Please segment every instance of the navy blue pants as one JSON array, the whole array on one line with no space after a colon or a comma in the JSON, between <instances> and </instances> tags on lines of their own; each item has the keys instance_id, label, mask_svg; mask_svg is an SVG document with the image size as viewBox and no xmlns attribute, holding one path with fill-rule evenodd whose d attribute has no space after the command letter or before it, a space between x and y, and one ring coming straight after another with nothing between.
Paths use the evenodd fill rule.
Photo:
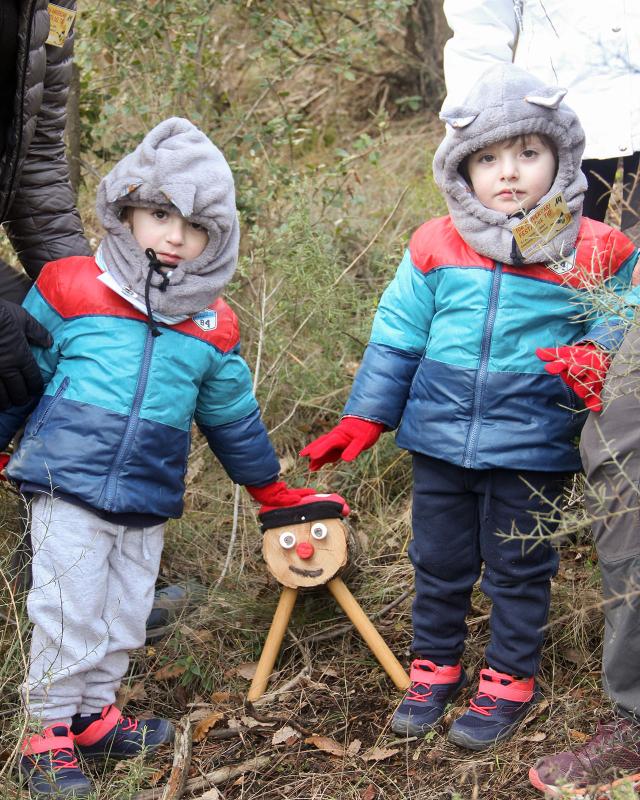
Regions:
<instances>
[{"instance_id":1,"label":"navy blue pants","mask_svg":"<svg viewBox=\"0 0 640 800\"><path fill-rule=\"evenodd\" d=\"M557 572L558 556L547 535L555 531L560 517L553 509L558 506L566 473L499 469L479 470L466 468L414 453L413 538L408 551L415 570L416 597L413 606L413 652L438 664L457 665L462 654L467 630L465 618L469 610L472 589L484 566L481 589L492 601L490 624L491 635L485 656L488 665L501 672L523 677L537 674L550 600L550 580ZM515 531L533 539L504 538Z\"/></svg>"}]
</instances>

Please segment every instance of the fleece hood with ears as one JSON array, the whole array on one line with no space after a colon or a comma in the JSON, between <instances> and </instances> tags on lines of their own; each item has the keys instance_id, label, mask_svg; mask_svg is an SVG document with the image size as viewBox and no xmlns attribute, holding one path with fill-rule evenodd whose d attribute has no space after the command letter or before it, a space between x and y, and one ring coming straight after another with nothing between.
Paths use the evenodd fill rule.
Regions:
<instances>
[{"instance_id":1,"label":"fleece hood with ears","mask_svg":"<svg viewBox=\"0 0 640 800\"><path fill-rule=\"evenodd\" d=\"M445 196L451 217L461 237L480 254L508 264L547 262L565 259L574 247L580 225L583 197L587 183L580 167L585 141L584 133L576 114L562 101L567 90L547 86L523 70L511 64L501 64L486 71L470 92L463 106L443 108L440 118L448 123L447 134L435 153L433 165L434 178ZM573 218L570 225L523 257L515 244L511 229L522 220L490 209L481 204L460 173L459 168L464 159L472 153L505 139L531 133L544 134L552 140L557 152L558 167L554 181L547 194L540 199L539 205L561 191Z\"/></svg>"},{"instance_id":2,"label":"fleece hood with ears","mask_svg":"<svg viewBox=\"0 0 640 800\"><path fill-rule=\"evenodd\" d=\"M107 232L100 248L108 271L120 285L144 296L150 261L120 217L124 207L155 207L178 213L206 228L210 241L197 259L180 262L171 272L168 286L163 287L163 276L153 273L149 293L150 308L162 314L177 316L190 316L206 308L220 295L234 273L237 264L239 235L233 176L224 156L202 132L186 119L170 117L151 130L134 152L124 157L102 181L98 189L96 206L99 218Z\"/></svg>"}]
</instances>

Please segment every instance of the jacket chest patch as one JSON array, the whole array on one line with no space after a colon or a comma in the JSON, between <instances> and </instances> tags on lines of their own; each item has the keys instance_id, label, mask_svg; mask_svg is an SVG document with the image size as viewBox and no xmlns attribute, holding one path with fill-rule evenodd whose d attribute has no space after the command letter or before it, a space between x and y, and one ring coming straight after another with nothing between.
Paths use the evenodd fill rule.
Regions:
<instances>
[{"instance_id":1,"label":"jacket chest patch","mask_svg":"<svg viewBox=\"0 0 640 800\"><path fill-rule=\"evenodd\" d=\"M217 327L217 312L214 310L206 310L201 312L200 312L192 317L193 321L197 324L200 329L206 332L215 330Z\"/></svg>"},{"instance_id":2,"label":"jacket chest patch","mask_svg":"<svg viewBox=\"0 0 640 800\"><path fill-rule=\"evenodd\" d=\"M576 250L574 250L569 258L563 260L545 264L548 269L559 275L563 275L574 270L576 259Z\"/></svg>"}]
</instances>

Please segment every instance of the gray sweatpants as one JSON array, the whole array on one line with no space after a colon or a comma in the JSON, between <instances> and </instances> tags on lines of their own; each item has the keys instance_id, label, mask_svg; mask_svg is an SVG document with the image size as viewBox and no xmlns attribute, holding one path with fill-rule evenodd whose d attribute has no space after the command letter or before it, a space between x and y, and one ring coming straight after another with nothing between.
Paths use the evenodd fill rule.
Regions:
<instances>
[{"instance_id":1,"label":"gray sweatpants","mask_svg":"<svg viewBox=\"0 0 640 800\"><path fill-rule=\"evenodd\" d=\"M588 511L593 518L592 529L598 553L603 585L605 621L603 665L603 684L607 693L623 714L640 716L640 313L633 324L610 367L603 395L604 409L600 414L590 414L584 428L581 441L581 452L587 480L586 498Z\"/></svg>"},{"instance_id":2,"label":"gray sweatpants","mask_svg":"<svg viewBox=\"0 0 640 800\"><path fill-rule=\"evenodd\" d=\"M129 663L129 651L144 644L145 623L152 606L163 543L163 524L147 528L133 528L106 522L87 510L44 494L34 497L31 510L31 536L33 552L33 581L27 602L29 618L33 625L29 672L23 688L23 697L29 715L45 727L57 721L68 721L76 713L95 713L113 702Z\"/></svg>"}]
</instances>

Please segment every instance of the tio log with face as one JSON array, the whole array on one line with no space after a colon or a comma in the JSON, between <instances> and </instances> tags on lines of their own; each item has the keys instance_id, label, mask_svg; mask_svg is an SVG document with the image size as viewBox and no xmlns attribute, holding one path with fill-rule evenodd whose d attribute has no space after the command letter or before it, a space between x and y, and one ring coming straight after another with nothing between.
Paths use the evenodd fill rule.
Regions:
<instances>
[{"instance_id":1,"label":"tio log with face","mask_svg":"<svg viewBox=\"0 0 640 800\"><path fill-rule=\"evenodd\" d=\"M284 587L248 694L248 701L256 701L264 692L275 663L296 599L298 590L325 585L359 632L384 669L399 689L406 689L410 682L408 676L338 574L348 561L348 537L343 519L349 512L348 507L338 495L315 494L304 498L297 506L286 508L261 508L259 516L264 534L263 554L269 570Z\"/></svg>"}]
</instances>

